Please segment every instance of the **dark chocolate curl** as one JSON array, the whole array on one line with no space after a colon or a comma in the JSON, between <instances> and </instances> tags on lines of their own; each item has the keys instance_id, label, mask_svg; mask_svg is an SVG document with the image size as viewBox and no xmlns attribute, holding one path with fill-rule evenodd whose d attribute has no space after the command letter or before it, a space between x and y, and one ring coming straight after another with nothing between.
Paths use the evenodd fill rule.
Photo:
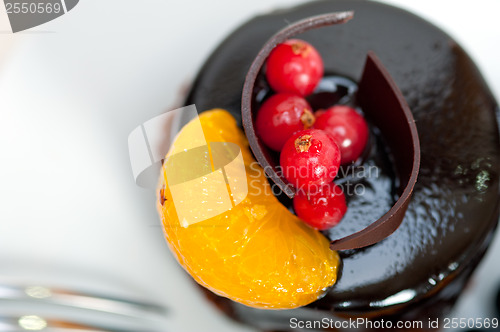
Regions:
<instances>
[{"instance_id":1,"label":"dark chocolate curl","mask_svg":"<svg viewBox=\"0 0 500 332\"><path fill-rule=\"evenodd\" d=\"M394 232L402 224L418 175L420 163L420 147L417 129L413 116L402 94L383 65L373 52L369 52L357 95L357 99L366 116L379 128L384 139L387 143L394 157L395 167L399 181L399 198L390 210L379 219L364 229L351 235L331 242L330 246L331 250L344 250L365 247L376 243L384 239Z\"/></svg>"}]
</instances>

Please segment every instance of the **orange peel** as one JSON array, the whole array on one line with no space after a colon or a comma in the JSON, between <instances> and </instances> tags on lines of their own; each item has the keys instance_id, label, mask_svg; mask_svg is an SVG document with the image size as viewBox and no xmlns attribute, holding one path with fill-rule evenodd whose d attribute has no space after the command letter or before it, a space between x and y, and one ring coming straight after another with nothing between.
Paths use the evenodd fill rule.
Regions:
<instances>
[{"instance_id":1,"label":"orange peel","mask_svg":"<svg viewBox=\"0 0 500 332\"><path fill-rule=\"evenodd\" d=\"M330 250L328 240L319 232L306 225L280 203L273 194L263 170L252 157L246 138L234 119L227 111L217 109L201 113L199 117L186 125L179 133L165 160L157 204L167 242L171 250L184 269L200 284L217 294L251 307L266 309L291 309L306 305L318 299L336 281L339 264L338 253ZM249 192L228 210L201 221L187 224L180 221L173 193L169 185L166 167L170 158L176 154L199 146L199 126L200 122L206 142L226 142L235 144L240 148ZM203 176L193 180L198 194L203 193L213 201L215 195L211 188L204 188L207 177ZM230 184L227 188L231 196Z\"/></svg>"}]
</instances>

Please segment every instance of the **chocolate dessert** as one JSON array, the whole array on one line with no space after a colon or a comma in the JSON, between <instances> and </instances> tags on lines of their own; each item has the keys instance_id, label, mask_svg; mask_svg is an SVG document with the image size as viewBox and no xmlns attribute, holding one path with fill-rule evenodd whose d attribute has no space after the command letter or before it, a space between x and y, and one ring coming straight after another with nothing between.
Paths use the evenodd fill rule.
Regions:
<instances>
[{"instance_id":1,"label":"chocolate dessert","mask_svg":"<svg viewBox=\"0 0 500 332\"><path fill-rule=\"evenodd\" d=\"M356 17L348 23L303 32L300 37L315 46L323 56L326 76L308 101L317 107L341 101L356 103L355 95L369 51L375 53L399 87L410 108L417 127L420 144L420 173L405 215L399 228L386 239L365 248L340 251L342 266L337 283L320 299L302 308L290 310L266 310L251 308L206 291L208 296L230 316L244 323L266 330L290 330L291 318L301 321L319 320L326 318L340 321L350 318L366 317L372 319L421 321L426 329L428 320L445 315L456 300L488 247L499 219L499 186L500 152L497 104L473 62L459 45L448 35L415 15L394 7L370 1L352 0L318 1L256 17L239 28L218 47L203 66L186 101L186 105L195 104L199 110L223 108L230 112L241 126L242 91L247 74L258 53L269 38L292 22L329 12L354 11ZM331 242L362 230L389 211L401 194L393 156L377 126L371 126L371 146L362 163L374 171L363 178L345 176L350 182L363 184L364 194L347 194L349 209L341 224L323 233ZM266 97L270 89L262 76L256 80L253 103L260 104ZM290 204L285 194L279 197L285 205Z\"/></svg>"}]
</instances>

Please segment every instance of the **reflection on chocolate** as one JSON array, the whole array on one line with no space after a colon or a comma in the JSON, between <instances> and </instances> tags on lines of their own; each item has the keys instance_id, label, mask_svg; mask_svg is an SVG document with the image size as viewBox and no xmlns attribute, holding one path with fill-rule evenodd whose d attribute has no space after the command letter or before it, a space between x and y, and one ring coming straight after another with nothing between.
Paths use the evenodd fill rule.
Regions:
<instances>
[{"instance_id":1,"label":"reflection on chocolate","mask_svg":"<svg viewBox=\"0 0 500 332\"><path fill-rule=\"evenodd\" d=\"M237 120L241 120L241 93L247 72L262 46L275 33L291 22L327 12L355 10L355 18L346 24L309 31L299 37L311 43L323 55L326 71L359 82L367 53L373 49L402 92L413 114L419 133L421 152L421 165L418 180L402 224L390 237L370 247L342 252L343 270L338 282L322 299L297 310L275 311L255 310L219 297L213 297L234 318L264 330L290 330L289 318L312 319L350 317L369 317L389 319L426 320L445 314L458 296L489 245L498 221L498 202L500 159L500 142L496 109L497 104L474 64L463 50L447 35L432 25L405 11L372 1L350 0L311 1L303 5L258 17L248 22L227 38L206 62L191 91L186 104L195 103L200 111L217 107L228 109ZM377 175L361 180L366 189L365 194L349 197L349 209L342 223L323 234L333 240L349 235L366 227L389 210L397 197L397 178L384 140L376 132L373 148L364 164L377 168Z\"/></svg>"}]
</instances>

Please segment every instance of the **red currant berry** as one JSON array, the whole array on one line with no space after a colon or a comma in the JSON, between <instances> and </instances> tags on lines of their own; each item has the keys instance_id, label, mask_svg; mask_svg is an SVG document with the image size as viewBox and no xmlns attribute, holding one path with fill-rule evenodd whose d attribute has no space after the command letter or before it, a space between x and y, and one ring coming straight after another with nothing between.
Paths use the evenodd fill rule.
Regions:
<instances>
[{"instance_id":1,"label":"red currant berry","mask_svg":"<svg viewBox=\"0 0 500 332\"><path fill-rule=\"evenodd\" d=\"M314 113L314 116L317 118L327 112L326 111L325 109L318 109L320 110L316 110Z\"/></svg>"},{"instance_id":2,"label":"red currant berry","mask_svg":"<svg viewBox=\"0 0 500 332\"><path fill-rule=\"evenodd\" d=\"M323 187L318 191L309 194L304 191L299 191L293 200L294 208L297 216L312 227L320 230L324 230L335 226L340 222L347 210L346 201L345 196L341 188L333 182Z\"/></svg>"},{"instance_id":3,"label":"red currant berry","mask_svg":"<svg viewBox=\"0 0 500 332\"><path fill-rule=\"evenodd\" d=\"M288 138L294 133L300 130L311 127L314 123L315 119L310 106L304 98L292 94L284 93L280 93L272 96L263 103L257 114L256 123L256 130L257 134L267 146L276 151L280 151Z\"/></svg>"},{"instance_id":4,"label":"red currant berry","mask_svg":"<svg viewBox=\"0 0 500 332\"><path fill-rule=\"evenodd\" d=\"M331 135L337 143L341 152L341 164L347 164L357 160L364 150L369 136L369 131L368 126L363 116L350 107L342 105L337 105L330 108L324 113L319 116L316 121L314 127L325 131Z\"/></svg>"},{"instance_id":5,"label":"red currant berry","mask_svg":"<svg viewBox=\"0 0 500 332\"><path fill-rule=\"evenodd\" d=\"M307 191L317 190L317 188L332 182L337 174L340 164L340 151L337 145L331 137L323 131L316 129L309 129L300 131L292 135L286 142L281 152L280 158L280 162L285 178L293 185Z\"/></svg>"},{"instance_id":6,"label":"red currant berry","mask_svg":"<svg viewBox=\"0 0 500 332\"><path fill-rule=\"evenodd\" d=\"M278 92L287 92L294 93L306 96L312 93L323 76L324 70L323 61L319 53L313 46L306 42L301 40L291 39L275 47L270 54L267 60L266 78L272 88Z\"/></svg>"}]
</instances>

